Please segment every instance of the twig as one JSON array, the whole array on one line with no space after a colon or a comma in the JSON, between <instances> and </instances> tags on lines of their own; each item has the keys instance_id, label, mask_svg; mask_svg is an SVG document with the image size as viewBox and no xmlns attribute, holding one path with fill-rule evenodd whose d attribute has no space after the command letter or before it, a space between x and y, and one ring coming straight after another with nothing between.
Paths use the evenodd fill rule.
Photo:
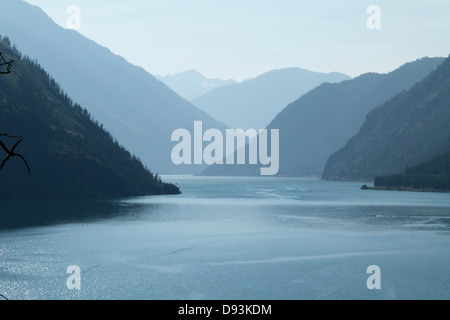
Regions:
<instances>
[{"instance_id":1,"label":"twig","mask_svg":"<svg viewBox=\"0 0 450 320\"><path fill-rule=\"evenodd\" d=\"M29 174L31 174L31 171L29 166L27 162L23 156L14 152L17 147L23 140L24 139L20 139L13 147L11 150L8 149L0 139L0 147L8 154L4 161L2 163L0 167L0 170L3 170L3 168L7 161L8 161L12 158L16 157L16 156L22 159L26 166Z\"/></svg>"},{"instance_id":2,"label":"twig","mask_svg":"<svg viewBox=\"0 0 450 320\"><path fill-rule=\"evenodd\" d=\"M7 297L1 294L0 293L0 297L1 297L6 300L9 300Z\"/></svg>"},{"instance_id":3,"label":"twig","mask_svg":"<svg viewBox=\"0 0 450 320\"><path fill-rule=\"evenodd\" d=\"M3 56L1 52L0 53L0 67L4 66L5 65L7 66L7 70L6 72L2 71L0 71L0 74L7 74L11 73L12 66L12 62L13 64L14 60L12 60L8 62Z\"/></svg>"},{"instance_id":4,"label":"twig","mask_svg":"<svg viewBox=\"0 0 450 320\"><path fill-rule=\"evenodd\" d=\"M0 136L10 138L19 139L23 138L22 136L18 137L20 136L11 136L6 133L0 133Z\"/></svg>"},{"instance_id":5,"label":"twig","mask_svg":"<svg viewBox=\"0 0 450 320\"><path fill-rule=\"evenodd\" d=\"M21 158L25 164L27 168L29 174L31 174L31 171L29 166L27 162L23 156L14 152L15 150L18 146L23 140L23 138L21 137L14 136L10 136L6 133L0 133L0 137L2 137L14 139L19 139L19 141L15 144L11 150L10 151L0 139L0 146L7 154L7 156L3 162L1 163L0 170L3 170L4 165L12 158L17 157ZM0 67L7 66L6 70L8 70L5 72L0 70L0 74L7 74L11 73L12 65L13 61L15 60L12 60L8 62L3 56L1 52L0 53Z\"/></svg>"}]
</instances>

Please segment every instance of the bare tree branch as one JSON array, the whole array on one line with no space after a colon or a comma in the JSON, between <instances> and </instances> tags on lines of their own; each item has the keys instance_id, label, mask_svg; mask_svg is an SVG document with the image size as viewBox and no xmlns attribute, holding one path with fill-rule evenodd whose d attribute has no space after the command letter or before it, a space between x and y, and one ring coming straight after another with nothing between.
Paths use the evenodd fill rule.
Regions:
<instances>
[{"instance_id":1,"label":"bare tree branch","mask_svg":"<svg viewBox=\"0 0 450 320\"><path fill-rule=\"evenodd\" d=\"M0 139L0 146L7 154L7 156L0 166L0 170L3 170L3 168L7 161L8 161L12 158L16 157L16 156L22 159L26 166L29 174L31 174L31 171L29 166L27 162L23 156L14 152L17 147L23 140L24 139L20 139L13 147L11 150L8 150L8 149Z\"/></svg>"},{"instance_id":2,"label":"bare tree branch","mask_svg":"<svg viewBox=\"0 0 450 320\"><path fill-rule=\"evenodd\" d=\"M7 74L11 73L12 66L12 62L13 64L14 60L12 60L8 62L3 56L1 52L0 53L0 67L2 67L6 65L6 71L1 71L0 69L0 74Z\"/></svg>"},{"instance_id":3,"label":"bare tree branch","mask_svg":"<svg viewBox=\"0 0 450 320\"><path fill-rule=\"evenodd\" d=\"M12 138L19 139L23 138L22 136L18 137L20 136L11 136L6 133L0 133L0 136L8 138Z\"/></svg>"},{"instance_id":4,"label":"bare tree branch","mask_svg":"<svg viewBox=\"0 0 450 320\"><path fill-rule=\"evenodd\" d=\"M8 149L1 139L0 140L0 147L7 153L7 157L5 158L1 164L0 169L1 170L3 170L3 168L7 162L11 159L15 157L22 159L26 166L29 174L31 174L31 171L29 166L27 162L23 156L21 154L15 153L15 150L18 146L23 140L23 138L18 136L11 136L6 133L0 133L0 137L4 137L10 139L18 139L18 140L12 148L11 150ZM8 62L3 56L1 52L0 53L0 68L6 65L6 71L1 71L1 68L0 70L0 74L7 74L11 73L12 65L13 61L15 60L12 60Z\"/></svg>"},{"instance_id":5,"label":"bare tree branch","mask_svg":"<svg viewBox=\"0 0 450 320\"><path fill-rule=\"evenodd\" d=\"M1 165L0 170L2 170L7 161L14 157L18 157L22 159L24 162L28 170L29 175L31 171L28 164L23 156L14 152L18 145L23 141L23 137L11 136L6 133L0 133L0 137L3 137L11 139L19 139L19 140L10 151L5 145L1 139L0 140L0 146L7 154L7 156ZM15 60L12 60L8 62L3 56L1 52L0 53L0 74L7 74L11 73L12 65L13 61ZM0 298L3 298L5 300L9 300L6 296L0 293ZM6 71L2 71L1 68L3 67L6 66Z\"/></svg>"}]
</instances>

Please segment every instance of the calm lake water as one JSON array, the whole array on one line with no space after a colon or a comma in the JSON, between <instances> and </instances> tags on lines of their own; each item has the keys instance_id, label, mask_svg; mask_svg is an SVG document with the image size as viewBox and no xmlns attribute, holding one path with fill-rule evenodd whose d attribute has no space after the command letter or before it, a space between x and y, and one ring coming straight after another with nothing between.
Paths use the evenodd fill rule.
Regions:
<instances>
[{"instance_id":1,"label":"calm lake water","mask_svg":"<svg viewBox=\"0 0 450 320\"><path fill-rule=\"evenodd\" d=\"M180 196L144 197L112 201L7 203L1 204L2 228L7 229L0 232L0 293L11 299L311 299L450 299L450 194L373 191L360 191L361 183L338 183L307 179L271 178L215 178L171 176L164 179L177 183L184 193ZM66 269L73 264L81 267L81 290L68 290ZM369 276L366 271L372 264L381 268L381 290L368 290L366 283ZM47 225L37 216L60 220L57 224ZM25 220L23 228L11 229L20 220Z\"/></svg>"}]
</instances>

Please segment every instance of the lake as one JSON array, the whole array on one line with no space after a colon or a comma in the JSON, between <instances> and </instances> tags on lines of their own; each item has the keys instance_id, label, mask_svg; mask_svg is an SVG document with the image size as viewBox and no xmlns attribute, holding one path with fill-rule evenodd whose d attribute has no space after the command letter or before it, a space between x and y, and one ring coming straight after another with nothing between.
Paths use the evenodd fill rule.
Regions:
<instances>
[{"instance_id":1,"label":"lake","mask_svg":"<svg viewBox=\"0 0 450 320\"><path fill-rule=\"evenodd\" d=\"M1 204L0 259L0 293L10 299L253 299L450 299L450 194L377 191L361 191L361 183L327 182L314 179L290 178L226 178L179 176L165 176L164 180L177 183L183 192L180 196L143 197L110 201L76 201L9 203ZM81 273L81 290L69 290L67 286L67 268L72 265L79 266ZM369 290L367 286L367 268L373 265L379 266L381 290Z\"/></svg>"}]
</instances>

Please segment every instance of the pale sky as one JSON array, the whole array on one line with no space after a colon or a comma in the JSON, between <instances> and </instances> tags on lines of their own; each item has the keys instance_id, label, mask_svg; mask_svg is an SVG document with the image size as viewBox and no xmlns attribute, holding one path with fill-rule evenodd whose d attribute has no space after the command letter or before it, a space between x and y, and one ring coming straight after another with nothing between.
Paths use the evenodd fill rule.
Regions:
<instances>
[{"instance_id":1,"label":"pale sky","mask_svg":"<svg viewBox=\"0 0 450 320\"><path fill-rule=\"evenodd\" d=\"M239 81L256 76L269 70L287 67L300 67L314 71L329 72L338 71L354 76L367 72L389 72L405 63L426 56L448 56L450 52L450 0L442 0L276 0L26 0L40 7L61 26L66 27L69 16L66 9L71 5L77 5L81 11L81 26L80 33L122 56L132 63L141 66L154 75L166 75L194 68L209 78L235 79ZM369 30L366 22L370 15L366 9L371 5L378 5L381 10L381 30Z\"/></svg>"}]
</instances>

